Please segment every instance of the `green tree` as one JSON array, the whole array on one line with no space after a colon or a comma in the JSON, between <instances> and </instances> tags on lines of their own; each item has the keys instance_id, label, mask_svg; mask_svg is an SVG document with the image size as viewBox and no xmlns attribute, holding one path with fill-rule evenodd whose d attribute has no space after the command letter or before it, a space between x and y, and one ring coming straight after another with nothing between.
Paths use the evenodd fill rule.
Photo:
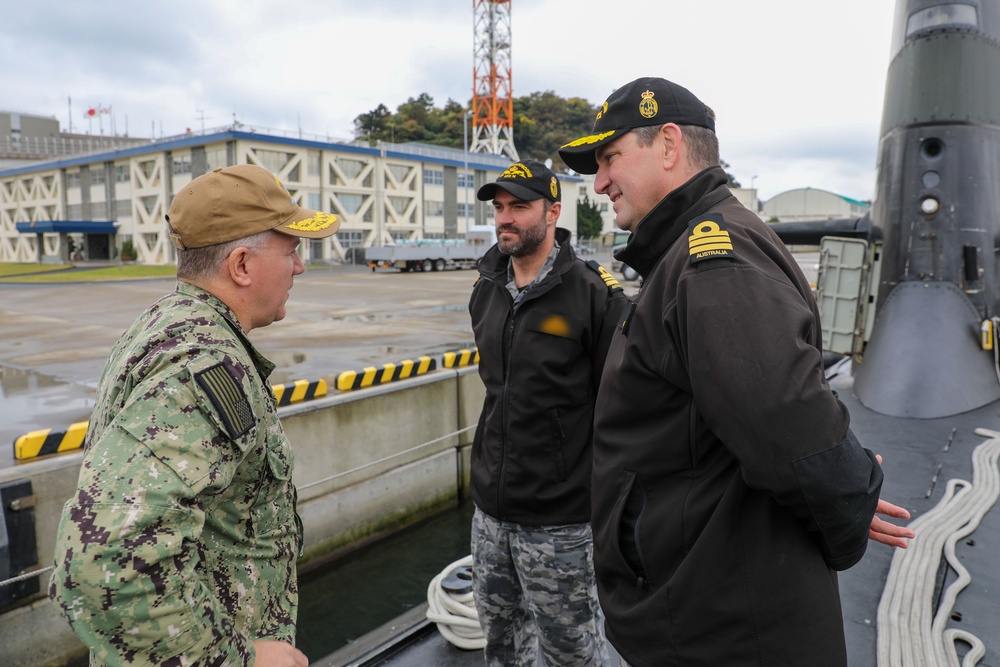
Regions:
<instances>
[{"instance_id":1,"label":"green tree","mask_svg":"<svg viewBox=\"0 0 1000 667\"><path fill-rule=\"evenodd\" d=\"M736 179L734 175L729 171L730 167L729 163L721 159L720 165L726 172L727 176L729 180L728 186L732 188L741 188L740 183Z\"/></svg>"},{"instance_id":2,"label":"green tree","mask_svg":"<svg viewBox=\"0 0 1000 667\"><path fill-rule=\"evenodd\" d=\"M588 196L585 193L583 199L577 201L577 233L580 238L591 238L600 236L603 228L603 221L597 203L590 201Z\"/></svg>"},{"instance_id":3,"label":"green tree","mask_svg":"<svg viewBox=\"0 0 1000 667\"><path fill-rule=\"evenodd\" d=\"M374 145L377 139L381 138L386 126L386 119L392 115L388 108L383 104L379 104L376 108L366 113L361 114L354 119L355 131L355 138L367 138L372 146Z\"/></svg>"},{"instance_id":4,"label":"green tree","mask_svg":"<svg viewBox=\"0 0 1000 667\"><path fill-rule=\"evenodd\" d=\"M591 132L597 109L583 98L561 98L552 91L532 93L514 100L514 114L513 133L515 146L521 159L534 159L542 162L552 158L554 170L561 171L566 167L558 155L558 148L572 140Z\"/></svg>"}]
</instances>

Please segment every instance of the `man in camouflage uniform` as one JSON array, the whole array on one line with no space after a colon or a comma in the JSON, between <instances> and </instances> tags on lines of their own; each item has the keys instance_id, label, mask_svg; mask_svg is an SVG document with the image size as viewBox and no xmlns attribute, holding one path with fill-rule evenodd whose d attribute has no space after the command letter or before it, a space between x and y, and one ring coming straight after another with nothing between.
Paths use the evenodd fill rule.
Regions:
<instances>
[{"instance_id":1,"label":"man in camouflage uniform","mask_svg":"<svg viewBox=\"0 0 1000 667\"><path fill-rule=\"evenodd\" d=\"M305 270L296 250L301 237L322 239L340 227L336 217L299 208L274 176L257 166L241 165L213 171L190 182L174 199L166 219L179 257L177 287L142 314L113 348L101 378L76 495L65 504L59 528L50 594L83 642L91 649L91 665L306 666L309 660L294 646L297 603L296 560L303 542L292 480L292 452L277 416L276 402L266 378L275 367L254 348L246 333L283 318L292 278Z\"/></svg>"},{"instance_id":2,"label":"man in camouflage uniform","mask_svg":"<svg viewBox=\"0 0 1000 667\"><path fill-rule=\"evenodd\" d=\"M472 450L471 488L476 507L472 528L474 595L486 641L485 658L490 666L533 665L601 666L611 664L602 630L603 618L597 599L592 550L590 491L592 416L597 387L614 327L626 301L622 289L614 278L594 262L585 262L574 255L568 230L555 228L561 210L559 181L552 171L538 162L526 161L513 164L495 182L483 186L477 193L479 200L493 200L498 242L483 258L469 304L486 395Z\"/></svg>"}]
</instances>

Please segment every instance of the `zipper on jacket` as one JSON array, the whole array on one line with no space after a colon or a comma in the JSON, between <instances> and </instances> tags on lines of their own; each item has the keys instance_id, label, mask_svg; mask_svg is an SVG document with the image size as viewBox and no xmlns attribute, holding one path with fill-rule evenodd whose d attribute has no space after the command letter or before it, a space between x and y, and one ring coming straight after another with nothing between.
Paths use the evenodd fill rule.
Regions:
<instances>
[{"instance_id":1,"label":"zipper on jacket","mask_svg":"<svg viewBox=\"0 0 1000 667\"><path fill-rule=\"evenodd\" d=\"M504 497L503 493L506 469L508 442L508 419L509 389L508 380L510 368L512 343L516 324L516 311L513 298L505 285L492 276L481 274L481 277L497 288L506 299L510 316L510 320L506 327L506 331L502 345L504 357L503 366L503 387L501 397L501 431L500 458L496 496L498 519L506 520L504 509Z\"/></svg>"},{"instance_id":2,"label":"zipper on jacket","mask_svg":"<svg viewBox=\"0 0 1000 667\"><path fill-rule=\"evenodd\" d=\"M507 328L504 352L505 356L503 389L501 411L502 432L501 457L497 493L497 507L501 519L505 519L503 496L503 491L505 484L506 466L508 454L508 434L509 380L513 343L517 318L516 309L511 308L510 315L510 322Z\"/></svg>"}]
</instances>

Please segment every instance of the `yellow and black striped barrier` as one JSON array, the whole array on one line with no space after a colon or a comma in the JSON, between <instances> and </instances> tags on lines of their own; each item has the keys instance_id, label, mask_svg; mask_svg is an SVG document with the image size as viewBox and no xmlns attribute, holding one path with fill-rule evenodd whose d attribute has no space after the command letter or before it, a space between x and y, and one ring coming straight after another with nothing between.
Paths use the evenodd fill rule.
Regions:
<instances>
[{"instance_id":1,"label":"yellow and black striped barrier","mask_svg":"<svg viewBox=\"0 0 1000 667\"><path fill-rule=\"evenodd\" d=\"M53 453L70 451L82 447L85 437L89 421L73 423L68 429L59 431L50 428L30 432L17 438L14 444L15 460L23 460Z\"/></svg>"},{"instance_id":2,"label":"yellow and black striped barrier","mask_svg":"<svg viewBox=\"0 0 1000 667\"><path fill-rule=\"evenodd\" d=\"M421 356L414 360L405 360L398 363L386 363L380 367L367 367L359 371L344 371L337 376L337 390L344 391L362 388L408 378L435 370L437 366L436 360L427 356Z\"/></svg>"},{"instance_id":3,"label":"yellow and black striped barrier","mask_svg":"<svg viewBox=\"0 0 1000 667\"><path fill-rule=\"evenodd\" d=\"M467 349L462 349L457 351L444 353L443 358L443 366L446 368L462 367L470 365L477 365L479 361L478 347L471 350Z\"/></svg>"},{"instance_id":4,"label":"yellow and black striped barrier","mask_svg":"<svg viewBox=\"0 0 1000 667\"><path fill-rule=\"evenodd\" d=\"M89 421L73 423L67 430L44 429L30 432L17 438L14 443L15 460L24 460L50 454L66 452L83 447ZM278 384L271 387L275 395L279 407L286 406L292 403L321 397L327 394L328 388L325 380L320 379L316 381L296 380L290 385Z\"/></svg>"},{"instance_id":5,"label":"yellow and black striped barrier","mask_svg":"<svg viewBox=\"0 0 1000 667\"><path fill-rule=\"evenodd\" d=\"M300 380L295 380L290 387L283 384L273 385L272 389L275 395L279 407L285 406L295 402L313 399L327 395L327 382L321 379L316 381Z\"/></svg>"}]
</instances>

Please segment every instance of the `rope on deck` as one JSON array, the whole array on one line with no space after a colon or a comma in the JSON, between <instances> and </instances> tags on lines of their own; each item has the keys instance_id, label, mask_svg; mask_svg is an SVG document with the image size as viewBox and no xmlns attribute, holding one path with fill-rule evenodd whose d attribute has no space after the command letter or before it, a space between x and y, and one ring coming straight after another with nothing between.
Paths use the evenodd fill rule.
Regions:
<instances>
[{"instance_id":1,"label":"rope on deck","mask_svg":"<svg viewBox=\"0 0 1000 667\"><path fill-rule=\"evenodd\" d=\"M426 615L431 622L436 623L441 634L452 644L459 648L467 650L477 650L485 648L486 642L480 625L472 591L471 578L472 556L469 555L449 565L429 583L427 597L429 606ZM468 579L468 586L445 585L445 581L450 578Z\"/></svg>"},{"instance_id":2,"label":"rope on deck","mask_svg":"<svg viewBox=\"0 0 1000 667\"><path fill-rule=\"evenodd\" d=\"M944 496L936 506L910 524L916 535L907 549L895 551L878 610L878 667L975 667L985 654L985 645L978 637L964 630L946 628L958 594L971 582L971 575L955 555L955 543L975 531L985 514L995 505L1000 494L1000 433L985 429L976 429L975 434L989 438L973 451L973 482L953 478L948 482ZM959 577L943 593L937 612L933 613L935 582L942 555ZM971 647L960 664L956 645L960 640Z\"/></svg>"}]
</instances>

